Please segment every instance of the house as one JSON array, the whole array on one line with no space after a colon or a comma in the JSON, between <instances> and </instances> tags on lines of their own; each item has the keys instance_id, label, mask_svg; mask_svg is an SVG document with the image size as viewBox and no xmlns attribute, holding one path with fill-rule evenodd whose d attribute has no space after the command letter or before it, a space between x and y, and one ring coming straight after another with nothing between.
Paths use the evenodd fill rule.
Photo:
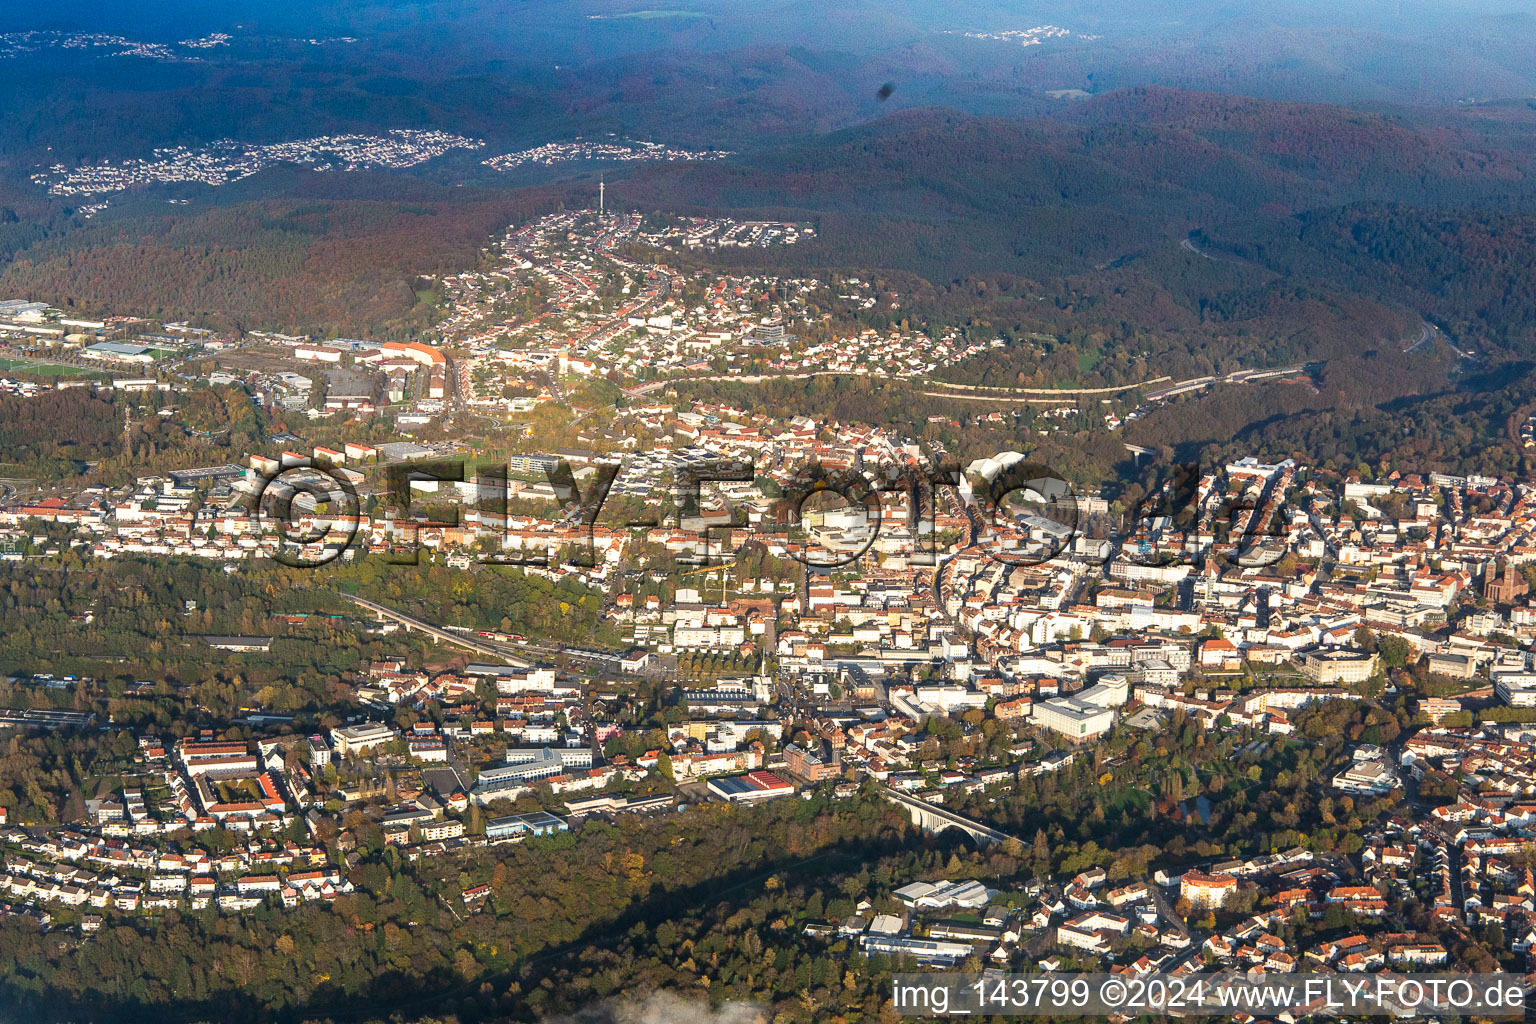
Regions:
<instances>
[{"instance_id":1,"label":"house","mask_svg":"<svg viewBox=\"0 0 1536 1024\"><path fill-rule=\"evenodd\" d=\"M1214 637L1202 640L1199 650L1199 666L1204 671L1215 671L1219 672L1240 671L1242 667L1242 656L1237 647L1223 637Z\"/></svg>"}]
</instances>

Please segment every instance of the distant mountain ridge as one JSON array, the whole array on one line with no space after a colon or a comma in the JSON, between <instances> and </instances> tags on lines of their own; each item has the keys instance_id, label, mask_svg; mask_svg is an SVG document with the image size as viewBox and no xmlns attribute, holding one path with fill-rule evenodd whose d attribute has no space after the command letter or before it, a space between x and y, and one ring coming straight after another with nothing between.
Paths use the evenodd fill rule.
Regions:
<instances>
[{"instance_id":1,"label":"distant mountain ridge","mask_svg":"<svg viewBox=\"0 0 1536 1024\"><path fill-rule=\"evenodd\" d=\"M1470 124L1443 117L1436 122L1414 125L1406 119L1326 104L1304 104L1150 86L1114 92L1085 101L1068 114L1066 120L1088 124L1136 124L1183 132L1301 175L1371 188L1396 187L1427 177L1461 180L1489 179L1503 184L1518 184L1529 177L1533 155L1493 147Z\"/></svg>"},{"instance_id":2,"label":"distant mountain ridge","mask_svg":"<svg viewBox=\"0 0 1536 1024\"><path fill-rule=\"evenodd\" d=\"M1226 306L1211 281L1186 281L1181 260L1167 261L1195 233L1203 248L1251 261L1250 279L1264 268L1329 290L1342 284L1472 330L1493 315L1495 336L1523 346L1531 333L1516 322L1525 304L1498 296L1503 288L1524 287L1525 273L1488 216L1525 217L1535 151L1529 131L1536 113L1519 105L1461 110L1379 112L1150 87L1093 97L1046 117L986 117L933 107L899 110L869 123L748 150L726 161L619 166L606 170L610 202L653 211L810 219L821 227L815 238L788 249L715 253L718 265L819 272L836 267L914 272L937 284L998 272L1040 281L1076 275L1102 275L1096 287L1140 289L1126 275L1140 275L1177 294L1190 308ZM0 279L10 290L95 306L115 294L187 314L227 312L245 319L269 310L294 326L318 327L357 314L370 321L403 316L409 277L472 255L487 210L532 208L519 197L582 192L579 184L542 190L454 189L403 176L334 177L266 172L242 182L233 210L278 184L285 202L317 197L344 204L363 198L429 196L438 224L453 224L449 246L430 217L344 217L303 237L308 253L327 253L307 276L288 273L297 256L282 235L261 234L256 242L283 256L220 254L212 284L172 279L179 270L243 243L234 235L220 243L221 224L236 233L250 216L197 213L196 243L180 244L174 224L139 218L114 226L113 218L41 237L25 224L9 225L17 258ZM129 281L121 276L140 228L149 255ZM1498 277L1480 272L1477 250L1497 252ZM1422 266L1391 266L1394 252L1433 261ZM1452 286L1435 278L1441 268L1473 277ZM340 281L364 301L342 301ZM463 217L454 208L474 202L477 210Z\"/></svg>"},{"instance_id":3,"label":"distant mountain ridge","mask_svg":"<svg viewBox=\"0 0 1536 1024\"><path fill-rule=\"evenodd\" d=\"M864 263L909 270L940 280L986 271L1009 271L1036 277L1075 272L1179 241L1191 230L1260 213L1272 217L1369 200L1455 205L1520 194L1530 179L1536 152L1513 146L1474 117L1447 114L1422 122L1341 108L1157 89L1131 90L1087 101L1056 118L986 118L934 108L900 111L878 121L716 164L641 168L618 189L627 201L661 208L754 210L831 218L842 230L821 232L818 242L793 255L800 262Z\"/></svg>"}]
</instances>

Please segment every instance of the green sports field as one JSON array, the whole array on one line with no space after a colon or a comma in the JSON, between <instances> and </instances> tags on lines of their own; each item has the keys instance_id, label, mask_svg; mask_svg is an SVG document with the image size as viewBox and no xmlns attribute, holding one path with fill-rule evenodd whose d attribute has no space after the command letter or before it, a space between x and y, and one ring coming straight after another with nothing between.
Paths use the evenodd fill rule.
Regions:
<instances>
[{"instance_id":1,"label":"green sports field","mask_svg":"<svg viewBox=\"0 0 1536 1024\"><path fill-rule=\"evenodd\" d=\"M37 362L0 357L0 372L13 372L43 376L67 376L92 374L102 372L72 366Z\"/></svg>"}]
</instances>

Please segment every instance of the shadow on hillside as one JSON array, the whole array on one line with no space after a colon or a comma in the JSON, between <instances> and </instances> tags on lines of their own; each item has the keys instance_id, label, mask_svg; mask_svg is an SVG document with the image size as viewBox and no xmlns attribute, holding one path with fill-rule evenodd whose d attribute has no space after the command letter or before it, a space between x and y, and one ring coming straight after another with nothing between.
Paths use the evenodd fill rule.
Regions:
<instances>
[{"instance_id":1,"label":"shadow on hillside","mask_svg":"<svg viewBox=\"0 0 1536 1024\"><path fill-rule=\"evenodd\" d=\"M526 993L585 951L619 943L638 924L652 925L676 918L687 909L706 905L776 874L786 882L822 876L832 869L857 864L906 844L943 842L936 837L909 833L904 841L892 830L873 841L843 842L809 858L781 858L677 890L659 889L615 918L591 924L577 939L552 947L504 971L478 977L467 982L454 972L439 967L423 975L408 975L395 970L378 975L364 990L352 993L322 986L306 1004L272 1012L256 1005L248 994L234 989L205 1000L158 1004L129 1001L112 1004L78 998L41 997L12 987L0 988L0 1003L9 1004L18 1019L36 1023L87 1020L107 1024L189 1024L206 1021L221 1024L289 1024L318 1019L330 1021L411 1020L423 1015L457 1014L463 1021L510 1020L508 1008L481 994L484 985L501 994L515 980Z\"/></svg>"}]
</instances>

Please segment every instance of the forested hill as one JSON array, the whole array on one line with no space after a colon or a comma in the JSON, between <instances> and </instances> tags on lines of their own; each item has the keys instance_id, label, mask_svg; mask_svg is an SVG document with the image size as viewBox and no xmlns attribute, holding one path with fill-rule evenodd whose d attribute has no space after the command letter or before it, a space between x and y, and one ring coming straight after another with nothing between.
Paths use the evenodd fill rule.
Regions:
<instances>
[{"instance_id":1,"label":"forested hill","mask_svg":"<svg viewBox=\"0 0 1536 1024\"><path fill-rule=\"evenodd\" d=\"M1400 203L1369 202L1313 211L1294 217L1255 219L1223 225L1206 233L1201 244L1294 276L1330 280L1337 287L1374 295L1413 307L1452 333L1463 348L1488 356L1536 354L1536 269L1528 258L1536 238L1536 217L1527 212L1505 212L1472 206L1422 208Z\"/></svg>"},{"instance_id":2,"label":"forested hill","mask_svg":"<svg viewBox=\"0 0 1536 1024\"><path fill-rule=\"evenodd\" d=\"M1282 276L1322 290L1350 289L1505 345L1532 344L1522 294L1533 294L1510 239L1528 234L1529 186L1536 173L1536 110L1521 104L1388 114L1151 87L1106 94L1065 108L1056 117L980 117L940 108L906 109L865 125L755 149L725 161L622 166L608 171L610 201L648 211L775 216L816 221L817 236L792 248L712 253L711 263L819 272L835 269L909 271L941 286L976 275L1015 275L1043 283L1072 276L1110 296L1153 283L1197 311L1231 304L1221 292ZM469 263L486 237L505 221L554 207L566 186L458 188L382 175L322 176L273 171L233 187L234 205L167 216L145 198L100 221L0 236L16 257L0 278L5 291L93 309L115 304L156 315L223 315L244 326L313 330L421 326L411 280ZM1168 260L1193 233L1225 269L1197 281L1185 260ZM283 200L256 199L265 183L282 185ZM404 202L354 198L364 186Z\"/></svg>"},{"instance_id":3,"label":"forested hill","mask_svg":"<svg viewBox=\"0 0 1536 1024\"><path fill-rule=\"evenodd\" d=\"M37 296L65 308L132 311L149 316L198 317L224 327L284 329L323 333L329 329L395 332L425 325L433 310L411 286L418 275L441 274L472 266L489 237L508 222L548 212L563 198L559 190L532 188L501 194L421 188L429 196L413 202L320 198L270 199L199 210L189 215L166 215L142 203L143 212L82 224L24 247L0 273L0 293Z\"/></svg>"},{"instance_id":4,"label":"forested hill","mask_svg":"<svg viewBox=\"0 0 1536 1024\"><path fill-rule=\"evenodd\" d=\"M1536 158L1532 145L1514 126L1535 112L1417 114L1392 117L1339 108L1159 89L1138 89L1091 100L1057 118L983 118L933 108L900 112L882 120L725 163L644 168L614 190L639 206L686 210L730 208L817 217L825 224L818 241L792 254L799 263L890 267L945 281L972 273L1002 271L1042 278L1073 273L1176 244L1191 230L1260 213L1273 218L1370 199L1448 205L1501 202L1526 190Z\"/></svg>"},{"instance_id":5,"label":"forested hill","mask_svg":"<svg viewBox=\"0 0 1536 1024\"><path fill-rule=\"evenodd\" d=\"M1157 131L1170 149L1178 139L1200 140L1317 182L1401 200L1500 192L1528 181L1536 156L1527 146L1513 147L1501 139L1503 124L1486 113L1447 115L1408 112L1393 116L1328 105L1276 102L1231 95L1149 87L1114 92L1085 102L1070 110L1067 121L1091 127L1136 126ZM1526 108L1509 108L1510 121L1536 128L1536 113Z\"/></svg>"}]
</instances>

